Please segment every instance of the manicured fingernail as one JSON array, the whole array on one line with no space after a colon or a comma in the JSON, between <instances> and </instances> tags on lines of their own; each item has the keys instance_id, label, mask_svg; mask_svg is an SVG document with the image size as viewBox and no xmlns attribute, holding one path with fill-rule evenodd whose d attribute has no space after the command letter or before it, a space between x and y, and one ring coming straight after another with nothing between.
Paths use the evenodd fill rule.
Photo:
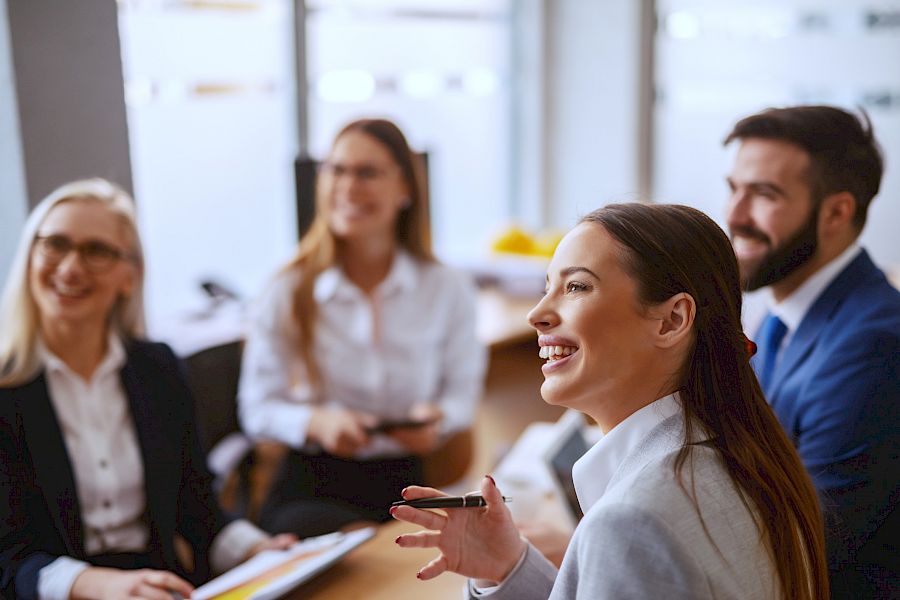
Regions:
<instances>
[{"instance_id":1,"label":"manicured fingernail","mask_svg":"<svg viewBox=\"0 0 900 600\"><path fill-rule=\"evenodd\" d=\"M402 536L397 536L399 537L395 538L394 543L399 545L401 537Z\"/></svg>"},{"instance_id":2,"label":"manicured fingernail","mask_svg":"<svg viewBox=\"0 0 900 600\"><path fill-rule=\"evenodd\" d=\"M397 509L397 507L392 507L389 509L389 513L392 517Z\"/></svg>"},{"instance_id":3,"label":"manicured fingernail","mask_svg":"<svg viewBox=\"0 0 900 600\"><path fill-rule=\"evenodd\" d=\"M484 476L489 479L494 486L496 486L496 483L494 479L491 475L488 474Z\"/></svg>"},{"instance_id":4,"label":"manicured fingernail","mask_svg":"<svg viewBox=\"0 0 900 600\"><path fill-rule=\"evenodd\" d=\"M416 575L417 579L422 580L422 573L418 571Z\"/></svg>"},{"instance_id":5,"label":"manicured fingernail","mask_svg":"<svg viewBox=\"0 0 900 600\"><path fill-rule=\"evenodd\" d=\"M401 491L401 497L406 498L406 494L408 489L410 488L406 487Z\"/></svg>"}]
</instances>

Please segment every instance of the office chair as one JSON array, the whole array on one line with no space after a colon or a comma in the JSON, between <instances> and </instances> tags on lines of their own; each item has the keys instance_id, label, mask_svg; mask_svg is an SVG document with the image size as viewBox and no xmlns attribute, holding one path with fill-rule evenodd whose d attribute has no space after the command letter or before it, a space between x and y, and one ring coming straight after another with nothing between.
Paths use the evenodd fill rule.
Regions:
<instances>
[{"instance_id":1,"label":"office chair","mask_svg":"<svg viewBox=\"0 0 900 600\"><path fill-rule=\"evenodd\" d=\"M184 359L188 383L194 398L199 441L214 475L214 490L226 508L241 516L251 517L251 470L253 466L253 445L241 432L237 414L237 393L243 341L238 340L200 351Z\"/></svg>"}]
</instances>

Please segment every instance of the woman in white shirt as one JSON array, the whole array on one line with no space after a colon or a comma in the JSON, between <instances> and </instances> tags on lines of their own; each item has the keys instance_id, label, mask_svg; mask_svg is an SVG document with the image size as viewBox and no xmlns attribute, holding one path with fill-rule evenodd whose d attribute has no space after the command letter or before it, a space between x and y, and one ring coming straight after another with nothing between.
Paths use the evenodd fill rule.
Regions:
<instances>
[{"instance_id":1,"label":"woman in white shirt","mask_svg":"<svg viewBox=\"0 0 900 600\"><path fill-rule=\"evenodd\" d=\"M486 508L449 510L439 513L402 506L391 509L393 516L430 529L397 538L401 547L436 547L441 554L418 572L419 579L429 579L449 570L470 576L469 597L583 599L827 599L828 589L822 522L814 489L793 447L766 402L748 361L754 346L743 336L740 319L741 297L737 263L727 236L705 214L682 205L610 205L588 215L560 244L548 269L547 294L528 316L537 332L545 379L541 391L545 401L577 409L591 416L606 434L575 466L573 476L584 514L558 571L519 535L491 478L481 484ZM402 493L407 500L441 495L437 490L413 486Z\"/></svg>"},{"instance_id":2,"label":"woman in white shirt","mask_svg":"<svg viewBox=\"0 0 900 600\"><path fill-rule=\"evenodd\" d=\"M385 120L369 119L351 122L338 135L316 181L316 216L295 257L279 274L263 296L246 342L239 393L240 418L245 431L253 438L276 440L292 448L262 510L261 523L266 529L292 531L304 536L327 532L355 520L386 521L390 503L408 481L422 481L421 456L434 450L447 435L470 426L482 388L486 354L474 335L475 290L465 276L436 262L431 253L425 189L420 165L397 126Z\"/></svg>"},{"instance_id":3,"label":"woman in white shirt","mask_svg":"<svg viewBox=\"0 0 900 600\"><path fill-rule=\"evenodd\" d=\"M172 592L187 597L193 589L187 578L198 584L212 572L228 569L263 549L284 547L296 539L292 534L272 538L248 522L225 518L217 504L195 431L193 405L177 360L167 346L143 341L143 260L131 199L124 191L106 181L95 179L70 183L56 190L34 209L27 222L0 303L0 593L11 598L54 600L106 598L172 599ZM189 573L177 558L174 536L181 535L194 550L194 568Z\"/></svg>"}]
</instances>

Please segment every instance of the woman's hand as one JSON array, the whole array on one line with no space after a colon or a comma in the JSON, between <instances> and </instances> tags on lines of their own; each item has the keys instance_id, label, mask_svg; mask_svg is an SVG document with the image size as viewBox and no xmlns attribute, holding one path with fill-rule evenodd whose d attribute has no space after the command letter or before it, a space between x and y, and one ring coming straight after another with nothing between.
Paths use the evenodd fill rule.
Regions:
<instances>
[{"instance_id":1,"label":"woman's hand","mask_svg":"<svg viewBox=\"0 0 900 600\"><path fill-rule=\"evenodd\" d=\"M404 506L393 507L390 512L394 518L423 526L429 530L400 536L395 540L400 547L438 548L441 554L421 569L417 575L419 579L426 580L431 579L446 571L456 572L465 576L493 583L502 582L516 565L528 545L519 534L492 478L486 476L482 483L481 492L488 506L482 508L447 509L445 514ZM408 500L447 495L435 489L413 486L404 490L403 497Z\"/></svg>"},{"instance_id":2,"label":"woman's hand","mask_svg":"<svg viewBox=\"0 0 900 600\"><path fill-rule=\"evenodd\" d=\"M298 538L295 534L287 533L283 533L268 538L254 545L248 552L242 562L248 560L260 553L269 550L285 550L297 542Z\"/></svg>"},{"instance_id":3,"label":"woman's hand","mask_svg":"<svg viewBox=\"0 0 900 600\"><path fill-rule=\"evenodd\" d=\"M399 443L412 454L417 455L427 454L435 450L440 440L440 424L443 417L443 413L440 408L432 404L420 404L412 407L408 414L409 420L428 423L422 426L394 429L387 434Z\"/></svg>"},{"instance_id":4,"label":"woman's hand","mask_svg":"<svg viewBox=\"0 0 900 600\"><path fill-rule=\"evenodd\" d=\"M81 572L73 583L70 593L71 600L120 600L124 599L135 600L173 600L172 592L176 592L187 599L195 589L190 584L171 572L146 569L134 570L126 570L92 567Z\"/></svg>"},{"instance_id":5,"label":"woman's hand","mask_svg":"<svg viewBox=\"0 0 900 600\"><path fill-rule=\"evenodd\" d=\"M309 423L307 436L311 441L318 444L328 453L344 458L352 458L358 450L369 443L369 435L366 430L375 426L378 420L372 415L341 408L315 408L312 413Z\"/></svg>"}]
</instances>

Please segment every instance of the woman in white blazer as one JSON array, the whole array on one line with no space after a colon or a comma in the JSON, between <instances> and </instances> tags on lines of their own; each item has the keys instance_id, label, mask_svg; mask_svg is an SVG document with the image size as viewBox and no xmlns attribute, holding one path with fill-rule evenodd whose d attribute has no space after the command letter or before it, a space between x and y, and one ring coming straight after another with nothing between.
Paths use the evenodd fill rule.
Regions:
<instances>
[{"instance_id":1,"label":"woman in white blazer","mask_svg":"<svg viewBox=\"0 0 900 600\"><path fill-rule=\"evenodd\" d=\"M519 535L491 477L481 483L487 507L434 512L403 506L392 509L393 517L425 526L428 530L398 537L400 547L436 547L441 554L418 572L419 579L429 579L449 570L469 576L470 598L687 599L717 598L822 600L829 596L821 517L814 489L793 447L766 402L747 359L755 347L742 333L738 267L728 237L705 214L684 206L625 204L607 206L588 215L560 244L548 269L546 295L528 316L538 335L545 379L541 391L546 402L578 409L593 418L606 434L573 468L576 488L585 516L576 530L559 571ZM442 495L435 489L410 487L402 493L406 500Z\"/></svg>"}]
</instances>

